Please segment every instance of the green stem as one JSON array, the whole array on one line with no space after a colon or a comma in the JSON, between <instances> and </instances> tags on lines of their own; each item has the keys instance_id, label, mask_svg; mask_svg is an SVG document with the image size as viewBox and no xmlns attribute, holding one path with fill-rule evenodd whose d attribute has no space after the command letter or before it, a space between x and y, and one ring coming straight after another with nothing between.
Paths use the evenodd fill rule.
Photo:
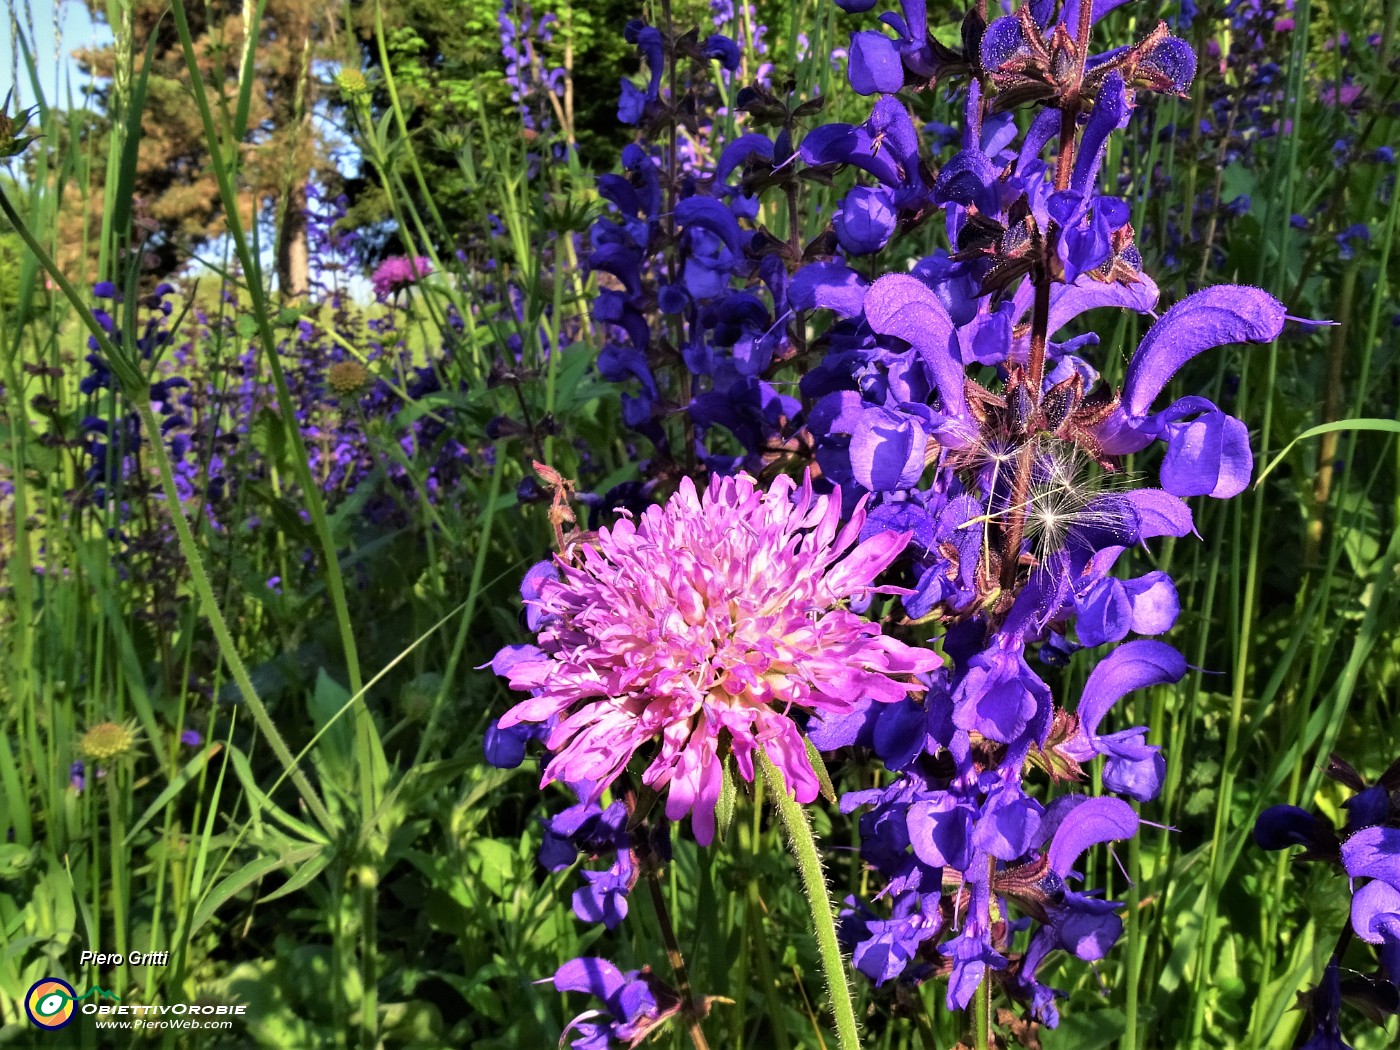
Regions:
<instances>
[{"instance_id":1,"label":"green stem","mask_svg":"<svg viewBox=\"0 0 1400 1050\"><path fill-rule=\"evenodd\" d=\"M839 1050L859 1050L860 1043L850 989L847 981L845 962L838 944L831 903L813 831L804 810L791 794L781 773L763 751L758 749L758 762L763 778L771 784L774 803L783 824L796 860L811 914L819 952L835 1018Z\"/></svg>"},{"instance_id":2,"label":"green stem","mask_svg":"<svg viewBox=\"0 0 1400 1050\"><path fill-rule=\"evenodd\" d=\"M992 1038L992 991L993 981L991 971L987 969L976 991L974 1002L975 1030L974 1034L975 1050L991 1050L995 1045ZM987 863L989 885L994 878L996 863L995 859L989 857Z\"/></svg>"},{"instance_id":3,"label":"green stem","mask_svg":"<svg viewBox=\"0 0 1400 1050\"><path fill-rule=\"evenodd\" d=\"M656 868L648 863L645 876L649 892L669 961L677 982L677 987L682 1003L682 1012L694 1050L710 1050L700 1022L705 1013L705 1006L694 998L689 981L688 972L671 920Z\"/></svg>"},{"instance_id":4,"label":"green stem","mask_svg":"<svg viewBox=\"0 0 1400 1050\"><path fill-rule=\"evenodd\" d=\"M975 1050L990 1050L991 1017L991 989L992 981L990 973L986 973L978 988L974 998L975 1021Z\"/></svg>"}]
</instances>

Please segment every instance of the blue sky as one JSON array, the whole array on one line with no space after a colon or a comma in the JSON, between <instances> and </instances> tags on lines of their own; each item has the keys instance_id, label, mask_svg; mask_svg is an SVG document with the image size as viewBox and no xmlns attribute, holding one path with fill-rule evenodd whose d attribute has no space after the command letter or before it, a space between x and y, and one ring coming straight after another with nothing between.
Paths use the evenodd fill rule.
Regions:
<instances>
[{"instance_id":1,"label":"blue sky","mask_svg":"<svg viewBox=\"0 0 1400 1050\"><path fill-rule=\"evenodd\" d=\"M21 108L35 103L34 91L21 54L14 44L15 32L21 32L34 52L42 92L49 101L64 104L70 96L76 104L80 102L87 79L70 56L75 49L111 39L110 31L100 22L95 24L84 5L76 0L7 0L5 17L0 22L0 99L13 87Z\"/></svg>"}]
</instances>

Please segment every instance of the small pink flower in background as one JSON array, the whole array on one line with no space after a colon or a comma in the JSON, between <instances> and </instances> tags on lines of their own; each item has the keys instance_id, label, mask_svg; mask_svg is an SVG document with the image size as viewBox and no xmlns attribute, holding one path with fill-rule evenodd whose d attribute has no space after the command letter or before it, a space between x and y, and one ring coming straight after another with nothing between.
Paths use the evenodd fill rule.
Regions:
<instances>
[{"instance_id":1,"label":"small pink flower in background","mask_svg":"<svg viewBox=\"0 0 1400 1050\"><path fill-rule=\"evenodd\" d=\"M376 268L371 277L371 281L377 298L383 299L396 292L411 285L432 272L431 261L425 257L394 256L386 259Z\"/></svg>"},{"instance_id":2,"label":"small pink flower in background","mask_svg":"<svg viewBox=\"0 0 1400 1050\"><path fill-rule=\"evenodd\" d=\"M809 477L801 487L782 476L765 492L743 475L712 478L702 496L687 478L669 502L599 532L575 564L558 563L527 605L539 624L539 648L518 646L501 668L512 686L535 694L502 716L501 727L559 719L545 742L552 754L543 781L589 782L595 800L641 747L659 737L658 749L643 776L644 784L667 793L666 816L675 821L690 812L696 841L711 842L722 779L722 733L745 780L753 780L754 748L762 747L801 803L813 801L820 787L791 709L841 714L863 699L894 702L923 687L905 678L940 666L938 655L882 635L880 627L841 606L848 599L898 590L870 586L907 545L909 534L884 533L855 544L865 517L863 500L843 529L839 496L814 496Z\"/></svg>"}]
</instances>

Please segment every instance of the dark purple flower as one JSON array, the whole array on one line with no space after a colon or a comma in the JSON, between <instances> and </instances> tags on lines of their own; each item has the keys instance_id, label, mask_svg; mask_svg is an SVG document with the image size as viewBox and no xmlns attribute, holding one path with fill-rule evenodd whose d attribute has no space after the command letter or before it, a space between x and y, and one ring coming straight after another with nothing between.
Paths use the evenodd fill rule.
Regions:
<instances>
[{"instance_id":1,"label":"dark purple flower","mask_svg":"<svg viewBox=\"0 0 1400 1050\"><path fill-rule=\"evenodd\" d=\"M885 188L858 187L852 189L843 200L834 220L834 228L841 247L849 255L863 255L877 252L887 244L897 225L897 216L890 193Z\"/></svg>"},{"instance_id":2,"label":"dark purple flower","mask_svg":"<svg viewBox=\"0 0 1400 1050\"><path fill-rule=\"evenodd\" d=\"M680 1009L681 1002L673 990L661 983L647 968L624 973L606 959L585 957L568 961L554 974L553 983L558 992L584 992L600 1000L604 1009L588 1011L575 1017L566 1027L562 1040L576 1034L570 1045L575 1050L607 1050L616 1045L635 1046Z\"/></svg>"}]
</instances>

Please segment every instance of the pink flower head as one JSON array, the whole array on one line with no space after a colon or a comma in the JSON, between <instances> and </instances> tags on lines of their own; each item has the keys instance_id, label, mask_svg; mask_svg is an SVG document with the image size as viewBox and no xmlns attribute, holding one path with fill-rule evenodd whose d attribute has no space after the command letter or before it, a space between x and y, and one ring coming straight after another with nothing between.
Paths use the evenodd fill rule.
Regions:
<instances>
[{"instance_id":1,"label":"pink flower head","mask_svg":"<svg viewBox=\"0 0 1400 1050\"><path fill-rule=\"evenodd\" d=\"M371 279L376 296L381 299L411 285L432 272L431 261L425 257L394 256L384 260L373 273Z\"/></svg>"},{"instance_id":2,"label":"pink flower head","mask_svg":"<svg viewBox=\"0 0 1400 1050\"><path fill-rule=\"evenodd\" d=\"M791 708L842 714L864 699L893 702L922 687L904 677L939 667L938 655L882 635L880 627L842 606L847 599L898 591L870 586L907 544L910 535L886 532L855 544L865 517L863 499L847 525L840 529L841 500L835 496L814 496L809 476L799 489L789 477L779 477L765 493L743 474L712 478L702 497L688 478L668 503L600 531L575 563L556 562L557 574L537 582L528 610L539 625L538 649L514 658L506 672L511 686L534 694L502 716L500 727L559 718L545 745L554 753L542 781L589 782L595 800L642 746L660 737L643 783L667 794L666 816L673 821L690 812L695 840L705 845L713 839L725 736L743 778L753 780L754 748L762 747L801 803L813 801L820 788Z\"/></svg>"}]
</instances>

